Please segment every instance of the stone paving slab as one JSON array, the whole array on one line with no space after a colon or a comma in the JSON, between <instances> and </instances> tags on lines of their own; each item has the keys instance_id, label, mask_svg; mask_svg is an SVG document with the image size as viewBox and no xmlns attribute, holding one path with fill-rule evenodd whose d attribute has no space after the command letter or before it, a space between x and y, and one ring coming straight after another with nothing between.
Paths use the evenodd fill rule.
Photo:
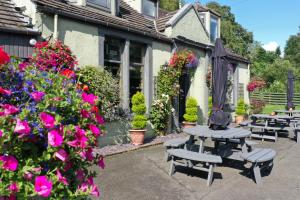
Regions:
<instances>
[{"instance_id":1,"label":"stone paving slab","mask_svg":"<svg viewBox=\"0 0 300 200\"><path fill-rule=\"evenodd\" d=\"M257 139L258 147L274 148L278 154L274 162L274 167L271 175L263 178L263 186L260 187L256 185L252 178L252 174L248 171L243 170L243 164L234 162L227 161L222 165L217 167L214 181L211 187L206 187L206 182L207 172L192 171L188 177L186 169L182 169L177 172L171 177L168 174L169 164L165 160L164 149L162 145L150 147L127 153L117 155L106 158L106 164L107 168L104 170L97 170L99 173L99 177L96 181L101 189L102 195L101 199L106 200L185 200L216 200L220 199L225 200L296 200L300 199L300 146L288 138L279 138L278 143L270 142L261 142Z\"/></svg>"}]
</instances>

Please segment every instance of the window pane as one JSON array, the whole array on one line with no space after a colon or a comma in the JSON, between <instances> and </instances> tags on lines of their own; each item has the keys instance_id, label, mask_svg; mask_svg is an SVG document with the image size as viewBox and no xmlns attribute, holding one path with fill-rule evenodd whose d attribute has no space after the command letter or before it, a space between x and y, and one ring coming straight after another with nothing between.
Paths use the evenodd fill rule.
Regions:
<instances>
[{"instance_id":1,"label":"window pane","mask_svg":"<svg viewBox=\"0 0 300 200\"><path fill-rule=\"evenodd\" d=\"M110 0L88 0L88 4L89 3L97 5L108 8L112 7L110 5Z\"/></svg>"},{"instance_id":2,"label":"window pane","mask_svg":"<svg viewBox=\"0 0 300 200\"><path fill-rule=\"evenodd\" d=\"M136 44L132 43L131 45L130 43L130 62L133 63L142 63L143 61L143 46L140 44Z\"/></svg>"},{"instance_id":3,"label":"window pane","mask_svg":"<svg viewBox=\"0 0 300 200\"><path fill-rule=\"evenodd\" d=\"M150 16L155 17L155 9L156 11L155 6L155 2L150 0L143 0L143 14Z\"/></svg>"},{"instance_id":4,"label":"window pane","mask_svg":"<svg viewBox=\"0 0 300 200\"><path fill-rule=\"evenodd\" d=\"M121 54L120 49L121 45L121 41L117 39L111 38L106 38L105 41L105 60L121 61Z\"/></svg>"},{"instance_id":5,"label":"window pane","mask_svg":"<svg viewBox=\"0 0 300 200\"><path fill-rule=\"evenodd\" d=\"M211 17L210 28L210 34L211 42L214 42L216 40L218 33L218 20L215 18Z\"/></svg>"}]
</instances>

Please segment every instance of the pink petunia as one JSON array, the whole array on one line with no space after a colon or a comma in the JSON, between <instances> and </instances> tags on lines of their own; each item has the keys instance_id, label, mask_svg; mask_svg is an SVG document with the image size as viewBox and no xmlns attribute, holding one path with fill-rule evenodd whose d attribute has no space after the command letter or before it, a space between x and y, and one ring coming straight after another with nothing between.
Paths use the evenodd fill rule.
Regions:
<instances>
[{"instance_id":1,"label":"pink petunia","mask_svg":"<svg viewBox=\"0 0 300 200\"><path fill-rule=\"evenodd\" d=\"M101 130L95 125L91 124L90 123L89 128L91 131L95 136L96 137L97 137L101 134Z\"/></svg>"},{"instance_id":2,"label":"pink petunia","mask_svg":"<svg viewBox=\"0 0 300 200\"><path fill-rule=\"evenodd\" d=\"M19 137L22 137L29 134L31 131L31 129L28 123L28 122L20 120L21 119L17 119L17 122L15 127L14 132L19 134Z\"/></svg>"},{"instance_id":3,"label":"pink petunia","mask_svg":"<svg viewBox=\"0 0 300 200\"><path fill-rule=\"evenodd\" d=\"M43 112L41 113L40 114L40 118L43 123L43 125L47 128L53 128L55 125L55 118L51 115L44 112Z\"/></svg>"},{"instance_id":4,"label":"pink petunia","mask_svg":"<svg viewBox=\"0 0 300 200\"><path fill-rule=\"evenodd\" d=\"M19 189L17 183L13 183L9 185L8 189L13 193L15 193L19 191Z\"/></svg>"},{"instance_id":5,"label":"pink petunia","mask_svg":"<svg viewBox=\"0 0 300 200\"><path fill-rule=\"evenodd\" d=\"M90 115L88 111L83 109L81 111L81 116L84 118L90 118Z\"/></svg>"},{"instance_id":6,"label":"pink petunia","mask_svg":"<svg viewBox=\"0 0 300 200\"><path fill-rule=\"evenodd\" d=\"M98 99L98 96L96 96L93 94L82 93L82 98L83 102L86 102L90 104L91 105L95 105L95 103Z\"/></svg>"},{"instance_id":7,"label":"pink petunia","mask_svg":"<svg viewBox=\"0 0 300 200\"><path fill-rule=\"evenodd\" d=\"M0 139L3 135L3 133L0 129Z\"/></svg>"},{"instance_id":8,"label":"pink petunia","mask_svg":"<svg viewBox=\"0 0 300 200\"><path fill-rule=\"evenodd\" d=\"M102 156L98 162L98 166L103 169L105 168L105 163L103 158Z\"/></svg>"},{"instance_id":9,"label":"pink petunia","mask_svg":"<svg viewBox=\"0 0 300 200\"><path fill-rule=\"evenodd\" d=\"M93 155L93 151L92 148L89 148L85 151L81 151L79 154L83 159L89 161L93 161L94 157Z\"/></svg>"},{"instance_id":10,"label":"pink petunia","mask_svg":"<svg viewBox=\"0 0 300 200\"><path fill-rule=\"evenodd\" d=\"M3 155L5 156L0 156L0 161L2 161L3 165L2 163L2 168L9 171L16 171L18 167L18 161L15 157L11 156L9 156Z\"/></svg>"},{"instance_id":11,"label":"pink petunia","mask_svg":"<svg viewBox=\"0 0 300 200\"><path fill-rule=\"evenodd\" d=\"M77 180L83 180L85 176L85 175L84 171L80 169L80 171L79 169L76 173L76 176Z\"/></svg>"},{"instance_id":12,"label":"pink petunia","mask_svg":"<svg viewBox=\"0 0 300 200\"><path fill-rule=\"evenodd\" d=\"M45 93L44 92L36 91L37 92L33 92L32 91L31 96L34 100L36 102L38 102L42 100L45 95Z\"/></svg>"},{"instance_id":13,"label":"pink petunia","mask_svg":"<svg viewBox=\"0 0 300 200\"><path fill-rule=\"evenodd\" d=\"M36 191L38 195L44 197L49 197L51 195L52 187L52 182L49 180L48 180L46 176L37 176L35 179L35 193Z\"/></svg>"},{"instance_id":14,"label":"pink petunia","mask_svg":"<svg viewBox=\"0 0 300 200\"><path fill-rule=\"evenodd\" d=\"M63 149L61 149L55 153L54 156L64 162L68 159L68 155L66 151Z\"/></svg>"},{"instance_id":15,"label":"pink petunia","mask_svg":"<svg viewBox=\"0 0 300 200\"><path fill-rule=\"evenodd\" d=\"M76 127L75 140L71 141L70 140L67 144L70 146L75 147L86 148L88 140L88 138L86 136L86 132L82 129L81 129L78 127Z\"/></svg>"},{"instance_id":16,"label":"pink petunia","mask_svg":"<svg viewBox=\"0 0 300 200\"><path fill-rule=\"evenodd\" d=\"M79 190L83 191L84 192L88 192L86 191L90 190L90 194L94 196L99 197L100 195L100 193L97 186L95 185L92 177L90 177L87 179L88 180L84 182L80 185Z\"/></svg>"},{"instance_id":17,"label":"pink petunia","mask_svg":"<svg viewBox=\"0 0 300 200\"><path fill-rule=\"evenodd\" d=\"M104 118L100 115L96 113L95 116L97 122L101 125L103 125L105 123Z\"/></svg>"},{"instance_id":18,"label":"pink petunia","mask_svg":"<svg viewBox=\"0 0 300 200\"><path fill-rule=\"evenodd\" d=\"M62 176L61 172L57 169L57 175L58 181L66 185L69 185L66 178Z\"/></svg>"},{"instance_id":19,"label":"pink petunia","mask_svg":"<svg viewBox=\"0 0 300 200\"><path fill-rule=\"evenodd\" d=\"M3 114L6 115L11 115L16 113L19 112L19 109L16 107L12 105L8 104L3 104L5 105L1 105L2 109L4 109L4 110Z\"/></svg>"},{"instance_id":20,"label":"pink petunia","mask_svg":"<svg viewBox=\"0 0 300 200\"><path fill-rule=\"evenodd\" d=\"M33 176L34 175L30 172L26 171L24 174L24 179L28 180L32 180Z\"/></svg>"},{"instance_id":21,"label":"pink petunia","mask_svg":"<svg viewBox=\"0 0 300 200\"><path fill-rule=\"evenodd\" d=\"M63 142L63 136L56 130L51 130L48 134L48 143L50 146L57 147L61 146Z\"/></svg>"},{"instance_id":22,"label":"pink petunia","mask_svg":"<svg viewBox=\"0 0 300 200\"><path fill-rule=\"evenodd\" d=\"M9 90L7 90L1 87L0 88L0 94L6 95L10 95L13 93Z\"/></svg>"}]
</instances>

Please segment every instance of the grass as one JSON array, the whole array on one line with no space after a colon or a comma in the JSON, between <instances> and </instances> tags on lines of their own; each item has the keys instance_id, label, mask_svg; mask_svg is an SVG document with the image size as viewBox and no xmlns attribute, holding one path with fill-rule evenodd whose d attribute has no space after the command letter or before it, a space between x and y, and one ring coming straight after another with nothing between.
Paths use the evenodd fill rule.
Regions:
<instances>
[{"instance_id":1,"label":"grass","mask_svg":"<svg viewBox=\"0 0 300 200\"><path fill-rule=\"evenodd\" d=\"M272 105L268 104L264 107L263 112L265 114L271 114L271 112L273 112L275 110L285 110L285 105ZM296 108L297 110L300 109L300 106L297 106Z\"/></svg>"}]
</instances>

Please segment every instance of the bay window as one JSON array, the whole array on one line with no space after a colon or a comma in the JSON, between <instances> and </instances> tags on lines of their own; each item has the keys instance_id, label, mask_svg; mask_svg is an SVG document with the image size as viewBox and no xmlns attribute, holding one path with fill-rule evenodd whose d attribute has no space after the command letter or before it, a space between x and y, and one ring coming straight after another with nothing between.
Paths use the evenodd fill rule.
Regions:
<instances>
[{"instance_id":1,"label":"bay window","mask_svg":"<svg viewBox=\"0 0 300 200\"><path fill-rule=\"evenodd\" d=\"M212 16L210 20L210 39L212 43L214 43L218 36L218 20L217 18Z\"/></svg>"},{"instance_id":2,"label":"bay window","mask_svg":"<svg viewBox=\"0 0 300 200\"><path fill-rule=\"evenodd\" d=\"M156 9L157 5L156 1L150 0L143 0L142 3L143 14L151 17L156 17Z\"/></svg>"}]
</instances>

